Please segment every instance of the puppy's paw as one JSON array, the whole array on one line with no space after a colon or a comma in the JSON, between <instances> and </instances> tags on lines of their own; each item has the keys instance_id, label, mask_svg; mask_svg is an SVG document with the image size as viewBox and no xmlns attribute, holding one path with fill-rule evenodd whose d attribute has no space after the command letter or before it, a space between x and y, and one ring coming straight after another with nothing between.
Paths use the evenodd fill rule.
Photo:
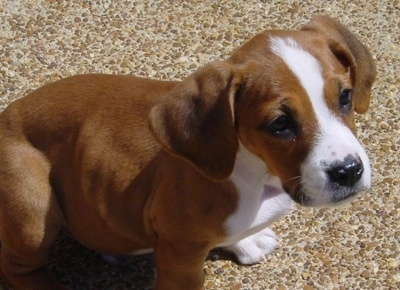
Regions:
<instances>
[{"instance_id":1,"label":"puppy's paw","mask_svg":"<svg viewBox=\"0 0 400 290\"><path fill-rule=\"evenodd\" d=\"M120 261L119 261L118 257L112 255L106 254L100 254L103 260L111 264L116 265L120 264Z\"/></svg>"},{"instance_id":2,"label":"puppy's paw","mask_svg":"<svg viewBox=\"0 0 400 290\"><path fill-rule=\"evenodd\" d=\"M258 263L264 259L276 249L280 246L280 245L274 232L271 229L267 228L242 240L230 246L225 247L225 249L235 254L240 263L247 265Z\"/></svg>"}]
</instances>

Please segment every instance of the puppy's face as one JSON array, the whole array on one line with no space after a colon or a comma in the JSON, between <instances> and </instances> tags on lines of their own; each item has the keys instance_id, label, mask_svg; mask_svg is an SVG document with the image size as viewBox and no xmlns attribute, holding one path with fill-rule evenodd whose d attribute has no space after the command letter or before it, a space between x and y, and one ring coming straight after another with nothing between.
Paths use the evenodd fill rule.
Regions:
<instances>
[{"instance_id":1,"label":"puppy's face","mask_svg":"<svg viewBox=\"0 0 400 290\"><path fill-rule=\"evenodd\" d=\"M236 100L235 113L239 139L248 149L264 161L270 173L279 177L283 187L295 201L305 206L316 206L337 204L370 187L371 181L371 171L367 155L355 136L354 111L357 106L354 96L354 81L347 63L332 51L324 38L310 38L304 33L282 33L267 35L263 38L257 39L245 50L254 52L253 58L257 54L257 60L247 67L249 71ZM264 52L259 48L264 44ZM239 56L244 52L238 51Z\"/></svg>"},{"instance_id":2,"label":"puppy's face","mask_svg":"<svg viewBox=\"0 0 400 290\"><path fill-rule=\"evenodd\" d=\"M367 155L355 136L354 112L363 113L368 109L371 87L375 78L375 67L371 56L364 46L345 28L328 17L317 17L298 31L267 31L256 36L234 52L228 60L207 65L190 76L174 88L162 103L152 109L150 116L150 127L155 137L166 151L189 162L207 178L218 180L228 178L232 172L240 142L251 152L264 161L268 173L278 177L283 187L294 200L305 206L331 205L339 203L370 187L371 171Z\"/></svg>"}]
</instances>

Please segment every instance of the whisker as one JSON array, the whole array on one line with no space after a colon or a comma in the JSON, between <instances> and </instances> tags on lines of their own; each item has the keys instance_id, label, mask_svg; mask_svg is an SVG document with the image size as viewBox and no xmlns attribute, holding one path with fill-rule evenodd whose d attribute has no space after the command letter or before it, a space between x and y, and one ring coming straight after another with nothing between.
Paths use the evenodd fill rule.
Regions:
<instances>
[{"instance_id":1,"label":"whisker","mask_svg":"<svg viewBox=\"0 0 400 290\"><path fill-rule=\"evenodd\" d=\"M299 179L302 177L299 175L294 177L293 177L285 181L285 183L286 183L293 180Z\"/></svg>"},{"instance_id":2,"label":"whisker","mask_svg":"<svg viewBox=\"0 0 400 290\"><path fill-rule=\"evenodd\" d=\"M296 187L297 187L300 182L301 184L301 176L299 175L300 176L296 176L289 179L282 183L283 188L285 186L283 185L289 184L287 183L295 181L294 185L294 189L296 189ZM292 195L294 193L292 187L291 185L289 193Z\"/></svg>"},{"instance_id":3,"label":"whisker","mask_svg":"<svg viewBox=\"0 0 400 290\"><path fill-rule=\"evenodd\" d=\"M286 183L294 180L294 184L290 187L289 194L297 199L299 192L301 192L301 187L302 182L300 176L296 176L296 177L290 179L285 182ZM300 198L299 202L302 206L304 204L304 200L301 200L305 197L301 195ZM297 188L299 188L300 186L300 189Z\"/></svg>"},{"instance_id":4,"label":"whisker","mask_svg":"<svg viewBox=\"0 0 400 290\"><path fill-rule=\"evenodd\" d=\"M317 202L318 204L322 204L321 199L322 201L322 195L324 191L323 188L324 190L324 185L321 185L321 189L320 187L319 193L317 197Z\"/></svg>"}]
</instances>

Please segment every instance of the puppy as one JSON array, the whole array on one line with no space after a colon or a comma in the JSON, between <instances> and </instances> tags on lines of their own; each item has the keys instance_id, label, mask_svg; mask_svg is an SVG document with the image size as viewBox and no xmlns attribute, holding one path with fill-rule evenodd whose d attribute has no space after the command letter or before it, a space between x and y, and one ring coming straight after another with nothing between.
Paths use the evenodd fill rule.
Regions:
<instances>
[{"instance_id":1,"label":"puppy","mask_svg":"<svg viewBox=\"0 0 400 290\"><path fill-rule=\"evenodd\" d=\"M203 289L203 267L207 254L213 247L223 247L233 252L243 264L257 263L274 250L279 243L268 225L289 211L295 202L303 206L332 206L352 199L358 193L369 188L371 183L371 171L367 155L355 136L354 112L365 113L369 106L370 92L376 73L372 56L348 29L328 17L318 16L297 31L266 31L257 35L238 49L226 61L217 61L203 67L181 82L160 81L128 76L104 75L78 75L46 85L9 105L0 115L0 215L1 269L4 276L15 289L69 289L57 281L46 268L48 253L60 230L65 230L77 240L90 248L106 254L127 255L154 251L157 271L156 289Z\"/></svg>"}]
</instances>

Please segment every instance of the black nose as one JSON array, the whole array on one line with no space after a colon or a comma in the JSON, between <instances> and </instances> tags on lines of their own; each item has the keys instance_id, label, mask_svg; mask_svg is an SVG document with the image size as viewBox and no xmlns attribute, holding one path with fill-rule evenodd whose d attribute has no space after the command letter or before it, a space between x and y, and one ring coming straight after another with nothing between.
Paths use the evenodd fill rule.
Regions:
<instances>
[{"instance_id":1,"label":"black nose","mask_svg":"<svg viewBox=\"0 0 400 290\"><path fill-rule=\"evenodd\" d=\"M332 183L335 183L341 186L351 187L352 186L359 181L362 176L364 169L363 165L360 159L358 157L357 159L352 156L348 156L342 161L337 163L326 171Z\"/></svg>"}]
</instances>

